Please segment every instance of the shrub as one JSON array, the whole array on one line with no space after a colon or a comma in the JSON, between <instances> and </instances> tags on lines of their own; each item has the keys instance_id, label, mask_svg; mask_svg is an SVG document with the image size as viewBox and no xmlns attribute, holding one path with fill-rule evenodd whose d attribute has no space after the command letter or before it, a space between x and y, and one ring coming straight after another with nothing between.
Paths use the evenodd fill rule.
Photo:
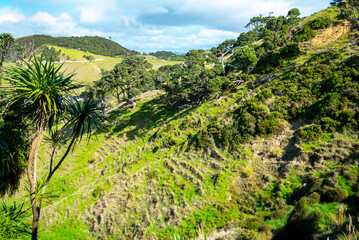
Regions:
<instances>
[{"instance_id":1,"label":"shrub","mask_svg":"<svg viewBox=\"0 0 359 240\"><path fill-rule=\"evenodd\" d=\"M347 194L344 190L339 187L331 188L333 187L326 187L323 191L323 201L326 202L336 202L340 203L341 202L345 199L347 198Z\"/></svg>"},{"instance_id":2,"label":"shrub","mask_svg":"<svg viewBox=\"0 0 359 240\"><path fill-rule=\"evenodd\" d=\"M270 216L270 219L273 220L277 220L283 218L287 213L288 212L284 209L280 209L273 211Z\"/></svg>"},{"instance_id":3,"label":"shrub","mask_svg":"<svg viewBox=\"0 0 359 240\"><path fill-rule=\"evenodd\" d=\"M307 197L302 197L296 207L293 211L287 222L286 226L279 231L274 237L273 240L285 240L289 239L294 240L307 240L312 239L312 237L320 228L320 222L322 218L321 211L317 210L310 212L309 211L308 203L309 201Z\"/></svg>"},{"instance_id":4,"label":"shrub","mask_svg":"<svg viewBox=\"0 0 359 240\"><path fill-rule=\"evenodd\" d=\"M338 127L339 125L340 127L340 122L334 120L329 117L325 117L321 119L320 123L321 127L324 131L331 132L335 131Z\"/></svg>"},{"instance_id":5,"label":"shrub","mask_svg":"<svg viewBox=\"0 0 359 240\"><path fill-rule=\"evenodd\" d=\"M95 198L99 197L104 190L102 186L98 185L100 186L97 186L94 190L93 189L92 196Z\"/></svg>"},{"instance_id":6,"label":"shrub","mask_svg":"<svg viewBox=\"0 0 359 240\"><path fill-rule=\"evenodd\" d=\"M307 198L308 198L308 202L309 204L318 203L320 202L320 194L316 192L314 192L310 194Z\"/></svg>"},{"instance_id":7,"label":"shrub","mask_svg":"<svg viewBox=\"0 0 359 240\"><path fill-rule=\"evenodd\" d=\"M268 99L272 97L273 97L272 91L268 88L265 89L259 93L256 97L261 101L263 102Z\"/></svg>"},{"instance_id":8,"label":"shrub","mask_svg":"<svg viewBox=\"0 0 359 240\"><path fill-rule=\"evenodd\" d=\"M213 141L213 139L211 135L208 131L207 129L203 129L198 135L196 141L196 147L200 149L200 148L204 149L208 148L212 145Z\"/></svg>"},{"instance_id":9,"label":"shrub","mask_svg":"<svg viewBox=\"0 0 359 240\"><path fill-rule=\"evenodd\" d=\"M238 238L237 236L236 240L256 240L258 237L258 233L252 230L245 229L241 229L238 234Z\"/></svg>"},{"instance_id":10,"label":"shrub","mask_svg":"<svg viewBox=\"0 0 359 240\"><path fill-rule=\"evenodd\" d=\"M309 25L310 24L305 24L303 28L294 36L294 40L297 42L302 42L307 41L313 38L316 34L311 28Z\"/></svg>"},{"instance_id":11,"label":"shrub","mask_svg":"<svg viewBox=\"0 0 359 240\"><path fill-rule=\"evenodd\" d=\"M251 176L253 172L252 168L247 167L241 170L241 175L243 178L247 178Z\"/></svg>"},{"instance_id":12,"label":"shrub","mask_svg":"<svg viewBox=\"0 0 359 240\"><path fill-rule=\"evenodd\" d=\"M314 125L306 126L300 131L300 137L299 137L302 142L313 142L318 140L322 137L323 133L323 132L320 126L315 124Z\"/></svg>"},{"instance_id":13,"label":"shrub","mask_svg":"<svg viewBox=\"0 0 359 240\"><path fill-rule=\"evenodd\" d=\"M321 18L317 18L313 20L308 23L307 23L310 28L316 30L322 29L326 28L330 26L332 21L330 20L332 19L328 18L320 17Z\"/></svg>"},{"instance_id":14,"label":"shrub","mask_svg":"<svg viewBox=\"0 0 359 240\"><path fill-rule=\"evenodd\" d=\"M250 229L256 230L262 226L264 222L264 218L262 217L251 217L246 220L246 226L249 230Z\"/></svg>"},{"instance_id":15,"label":"shrub","mask_svg":"<svg viewBox=\"0 0 359 240\"><path fill-rule=\"evenodd\" d=\"M285 59L292 58L294 58L299 55L301 51L300 50L298 43L289 43L288 45L282 48L280 52L280 56Z\"/></svg>"},{"instance_id":16,"label":"shrub","mask_svg":"<svg viewBox=\"0 0 359 240\"><path fill-rule=\"evenodd\" d=\"M342 77L336 73L332 75L324 81L323 80L322 87L322 91L326 91L329 92L334 91L337 87L342 81Z\"/></svg>"}]
</instances>

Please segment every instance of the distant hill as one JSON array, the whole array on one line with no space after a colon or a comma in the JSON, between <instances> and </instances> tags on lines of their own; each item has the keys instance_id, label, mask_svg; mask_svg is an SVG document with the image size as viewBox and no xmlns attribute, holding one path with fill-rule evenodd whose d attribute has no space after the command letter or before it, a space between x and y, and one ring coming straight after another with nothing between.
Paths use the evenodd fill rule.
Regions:
<instances>
[{"instance_id":1,"label":"distant hill","mask_svg":"<svg viewBox=\"0 0 359 240\"><path fill-rule=\"evenodd\" d=\"M14 49L20 46L26 46L33 41L35 50L39 48L44 45L51 45L68 48L80 50L85 52L89 52L94 54L113 57L120 55L126 55L128 54L133 55L137 53L136 51L125 48L119 44L108 39L96 36L72 37L54 37L46 35L33 35L15 39Z\"/></svg>"},{"instance_id":2,"label":"distant hill","mask_svg":"<svg viewBox=\"0 0 359 240\"><path fill-rule=\"evenodd\" d=\"M158 51L156 52L150 53L149 55L157 57L157 58L162 59L174 61L180 61L184 60L184 57L178 54L174 53L170 51Z\"/></svg>"},{"instance_id":3,"label":"distant hill","mask_svg":"<svg viewBox=\"0 0 359 240\"><path fill-rule=\"evenodd\" d=\"M160 58L168 58L177 56L178 55L170 51L158 51L156 52L150 53L151 56L154 56Z\"/></svg>"}]
</instances>

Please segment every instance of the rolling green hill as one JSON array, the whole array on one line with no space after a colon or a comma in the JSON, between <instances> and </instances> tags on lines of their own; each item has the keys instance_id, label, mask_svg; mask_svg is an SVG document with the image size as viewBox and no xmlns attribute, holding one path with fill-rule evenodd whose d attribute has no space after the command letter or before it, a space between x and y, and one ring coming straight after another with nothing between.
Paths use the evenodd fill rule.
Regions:
<instances>
[{"instance_id":1,"label":"rolling green hill","mask_svg":"<svg viewBox=\"0 0 359 240\"><path fill-rule=\"evenodd\" d=\"M136 98L137 106L133 109L126 102L118 103L110 94L106 95L107 112L103 129L89 140L80 142L48 186L49 198L43 203L39 231L39 239L229 239L247 240L268 239L278 240L329 239L358 239L359 191L359 55L358 32L341 16L338 7L331 7L304 19L295 16L259 19L267 22L261 28L241 34L235 42L238 46L227 56L224 70L218 57L223 50L220 46L210 51L192 50L188 53L184 64L158 68L154 75L138 73L159 84L158 89L146 92ZM116 60L90 62L80 66L87 75L92 69L111 69ZM39 166L41 177L47 167L47 159L51 152L49 144L44 143L40 151ZM19 191L7 200L23 200L29 208L27 191L23 190L27 182L24 178ZM266 34L266 39L261 39L261 34Z\"/></svg>"},{"instance_id":2,"label":"rolling green hill","mask_svg":"<svg viewBox=\"0 0 359 240\"><path fill-rule=\"evenodd\" d=\"M16 39L13 48L14 49L19 46L26 46L30 43L34 43L34 49L37 49L44 45L51 45L73 49L75 49L99 55L114 57L114 56L127 55L132 55L137 53L137 52L123 47L119 44L112 41L108 39L96 36L96 37L89 36L81 37L55 37L44 35L34 35L32 36L28 36Z\"/></svg>"}]
</instances>

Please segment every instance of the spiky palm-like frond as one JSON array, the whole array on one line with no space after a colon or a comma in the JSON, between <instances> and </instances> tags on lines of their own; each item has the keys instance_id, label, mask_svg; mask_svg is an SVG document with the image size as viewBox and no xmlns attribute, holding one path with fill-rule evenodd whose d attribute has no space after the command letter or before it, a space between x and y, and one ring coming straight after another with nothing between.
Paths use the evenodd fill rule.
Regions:
<instances>
[{"instance_id":1,"label":"spiky palm-like frond","mask_svg":"<svg viewBox=\"0 0 359 240\"><path fill-rule=\"evenodd\" d=\"M91 99L86 101L81 101L75 100L67 106L68 118L65 127L69 127L71 130L71 134L80 140L86 134L89 139L92 134L94 128L100 128L101 124L103 120L102 112L96 101Z\"/></svg>"},{"instance_id":2,"label":"spiky palm-like frond","mask_svg":"<svg viewBox=\"0 0 359 240\"><path fill-rule=\"evenodd\" d=\"M49 119L49 117L54 115L62 108L64 100L72 91L82 86L73 82L73 74L65 75L59 71L63 65L56 66L51 62L42 62L42 59L35 58L29 63L25 62L25 66L11 67L6 71L7 75L6 79L11 83L6 89L7 91L12 93L12 102L24 102L24 105L30 107L33 111L32 113L36 120L41 121L48 121L43 118Z\"/></svg>"},{"instance_id":3,"label":"spiky palm-like frond","mask_svg":"<svg viewBox=\"0 0 359 240\"><path fill-rule=\"evenodd\" d=\"M15 202L11 205L4 202L3 202L0 207L0 238L5 239L16 239L30 235L28 226L22 222L24 221L26 216L26 212L23 209L23 204L16 204Z\"/></svg>"}]
</instances>

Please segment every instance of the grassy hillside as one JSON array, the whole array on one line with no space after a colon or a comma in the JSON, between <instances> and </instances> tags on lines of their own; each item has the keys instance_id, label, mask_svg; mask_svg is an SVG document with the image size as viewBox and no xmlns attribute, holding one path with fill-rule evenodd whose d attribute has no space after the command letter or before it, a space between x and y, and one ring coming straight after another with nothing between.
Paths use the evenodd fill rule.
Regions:
<instances>
[{"instance_id":1,"label":"grassy hillside","mask_svg":"<svg viewBox=\"0 0 359 240\"><path fill-rule=\"evenodd\" d=\"M107 39L100 37L92 37L88 36L82 37L55 37L44 35L35 35L31 36L28 36L16 39L13 49L19 46L27 46L33 42L35 50L39 48L44 45L53 45L73 49L81 49L81 51L88 52L99 55L110 56L112 57L122 55L132 54L136 54L136 52L123 47L119 44Z\"/></svg>"},{"instance_id":2,"label":"grassy hillside","mask_svg":"<svg viewBox=\"0 0 359 240\"><path fill-rule=\"evenodd\" d=\"M74 49L72 49L61 47L49 45L46 46L49 48L54 48L56 51L60 51L60 59L63 61L87 61L87 59L83 56L89 56L93 57L94 61L96 59L102 59L102 60L106 59L110 59L112 58L101 55L98 55L87 52L81 51Z\"/></svg>"},{"instance_id":3,"label":"grassy hillside","mask_svg":"<svg viewBox=\"0 0 359 240\"><path fill-rule=\"evenodd\" d=\"M115 65L121 62L123 58L111 58L107 57L83 52L78 50L62 48L63 47L48 46L50 47L54 47L57 51L61 50L61 54L66 55L62 57L70 58L63 63L62 70L67 73L75 73L75 79L82 83L91 85L92 82L100 79L101 75L101 70L109 71L113 69ZM180 64L184 61L172 61L160 60L155 57L151 57L148 61L153 65L152 69L156 70L162 66ZM90 62L85 59L82 55L88 55L93 56L95 60Z\"/></svg>"},{"instance_id":4,"label":"grassy hillside","mask_svg":"<svg viewBox=\"0 0 359 240\"><path fill-rule=\"evenodd\" d=\"M334 6L302 20L292 27L293 38L275 46L268 40L251 39L248 44L259 57L256 67L247 75L242 62L238 62L238 48L228 60L227 78L233 82L240 83L208 97L203 103L190 106L179 106L168 104L166 92L157 90L144 93L137 100L137 106L133 109L127 104L118 104L109 98L109 110L104 128L91 139L80 143L53 178L48 190L51 197L43 204L39 235L40 239L172 239L176 238L201 239L204 235L210 239L293 239L349 239L350 234L357 240L356 231L348 232L348 225L358 230L359 200L359 93L359 74L358 35L339 14L338 9ZM82 79L89 79L92 73L116 63L115 59L78 65L84 75ZM45 144L41 150L39 167L44 169L46 160L50 153L49 148ZM29 194L25 191L20 191L11 199L27 199ZM171 83L181 84L192 77L180 76ZM190 66L194 54L201 55L200 51L191 51L186 62ZM202 71L211 75L212 66ZM196 62L191 70L201 69ZM158 60L158 64L170 63ZM220 78L209 78L215 82ZM208 75L201 74L202 80Z\"/></svg>"}]
</instances>

